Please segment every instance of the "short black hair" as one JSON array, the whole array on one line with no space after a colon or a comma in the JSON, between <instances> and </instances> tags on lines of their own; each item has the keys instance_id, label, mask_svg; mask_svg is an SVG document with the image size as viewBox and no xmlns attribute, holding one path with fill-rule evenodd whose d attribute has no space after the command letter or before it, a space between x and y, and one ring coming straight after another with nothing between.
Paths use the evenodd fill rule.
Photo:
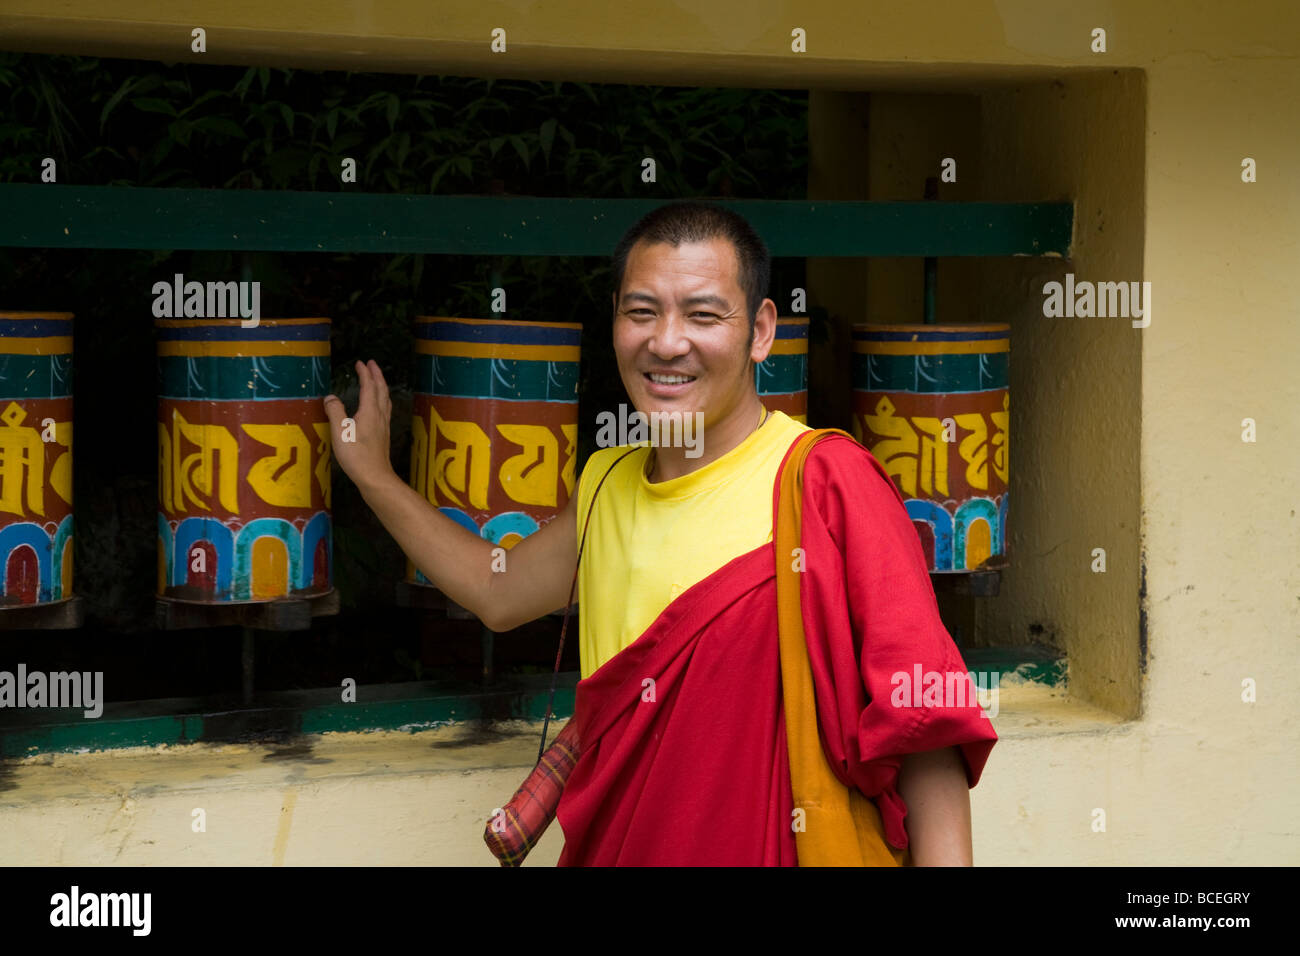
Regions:
<instances>
[{"instance_id":1,"label":"short black hair","mask_svg":"<svg viewBox=\"0 0 1300 956\"><path fill-rule=\"evenodd\" d=\"M744 217L718 204L697 200L671 202L656 208L639 219L624 235L616 247L613 256L613 292L616 300L620 293L630 252L636 242L665 243L677 247L684 243L705 242L720 238L730 241L738 258L738 283L745 294L751 344L758 310L767 293L771 272L771 256L766 244Z\"/></svg>"}]
</instances>

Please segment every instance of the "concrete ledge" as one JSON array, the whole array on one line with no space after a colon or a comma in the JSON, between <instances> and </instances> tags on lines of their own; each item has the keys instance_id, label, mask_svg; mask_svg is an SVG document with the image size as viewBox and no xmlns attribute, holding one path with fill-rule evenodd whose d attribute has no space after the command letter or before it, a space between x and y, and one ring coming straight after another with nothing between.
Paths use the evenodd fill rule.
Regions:
<instances>
[{"instance_id":1,"label":"concrete ledge","mask_svg":"<svg viewBox=\"0 0 1300 956\"><path fill-rule=\"evenodd\" d=\"M496 724L466 724L415 733L386 732L309 736L281 745L201 744L76 754L43 754L0 766L0 865L497 865L480 838L490 813L510 798L536 761L541 723L511 722ZM526 865L555 865L564 842L561 830L553 824ZM195 809L205 811L206 832L193 831ZM552 721L552 738L564 724Z\"/></svg>"},{"instance_id":2,"label":"concrete ledge","mask_svg":"<svg viewBox=\"0 0 1300 956\"><path fill-rule=\"evenodd\" d=\"M1031 738L1079 734L1108 734L1129 732L1137 726L1137 722L1126 720L1110 712L1070 697L1063 688L1030 681L1005 683L998 689L996 715L991 718L995 730L1001 739Z\"/></svg>"}]
</instances>

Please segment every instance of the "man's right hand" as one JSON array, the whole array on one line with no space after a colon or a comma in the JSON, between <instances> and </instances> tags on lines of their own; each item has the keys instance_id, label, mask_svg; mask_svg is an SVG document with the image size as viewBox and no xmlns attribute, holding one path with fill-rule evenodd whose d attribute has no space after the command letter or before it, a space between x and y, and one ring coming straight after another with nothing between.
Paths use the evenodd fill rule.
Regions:
<instances>
[{"instance_id":1,"label":"man's right hand","mask_svg":"<svg viewBox=\"0 0 1300 956\"><path fill-rule=\"evenodd\" d=\"M388 386L377 363L372 359L368 363L355 362L359 383L359 404L345 435L343 425L347 416L343 401L331 393L324 398L324 409L331 426L331 443L338 463L360 489L370 487L394 475L390 459L390 426L392 406Z\"/></svg>"},{"instance_id":2,"label":"man's right hand","mask_svg":"<svg viewBox=\"0 0 1300 956\"><path fill-rule=\"evenodd\" d=\"M453 601L472 612L493 631L507 631L566 605L576 566L576 494L571 496L559 515L510 549L502 570L494 544L447 516L394 472L389 458L391 403L388 387L376 362L356 363L360 389L359 405L349 432L344 436L345 405L336 395L325 396L324 407L331 424L332 445L339 464L357 485L366 502L413 564Z\"/></svg>"}]
</instances>

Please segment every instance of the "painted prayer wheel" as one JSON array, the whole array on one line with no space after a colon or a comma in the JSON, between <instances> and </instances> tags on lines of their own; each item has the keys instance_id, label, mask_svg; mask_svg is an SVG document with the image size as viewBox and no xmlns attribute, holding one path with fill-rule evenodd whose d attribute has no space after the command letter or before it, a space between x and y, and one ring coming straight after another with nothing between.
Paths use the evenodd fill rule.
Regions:
<instances>
[{"instance_id":1,"label":"painted prayer wheel","mask_svg":"<svg viewBox=\"0 0 1300 956\"><path fill-rule=\"evenodd\" d=\"M937 325L858 325L853 328L853 433L885 467L905 499L906 508L920 536L931 572L962 572L997 569L1007 566L1009 381L1008 376L1010 326L1006 324Z\"/></svg>"},{"instance_id":2,"label":"painted prayer wheel","mask_svg":"<svg viewBox=\"0 0 1300 956\"><path fill-rule=\"evenodd\" d=\"M579 324L435 317L417 317L414 330L415 366L412 422L411 485L444 514L480 536L508 549L558 515L574 491L578 421L578 382L581 328ZM407 581L429 586L430 582L408 560Z\"/></svg>"},{"instance_id":3,"label":"painted prayer wheel","mask_svg":"<svg viewBox=\"0 0 1300 956\"><path fill-rule=\"evenodd\" d=\"M780 410L799 422L807 424L807 370L809 321L807 317L778 317L774 343L766 359L755 366L755 383L761 401L770 411Z\"/></svg>"},{"instance_id":4,"label":"painted prayer wheel","mask_svg":"<svg viewBox=\"0 0 1300 956\"><path fill-rule=\"evenodd\" d=\"M51 605L72 598L73 576L72 371L73 313L0 312L0 576L0 607Z\"/></svg>"},{"instance_id":5,"label":"painted prayer wheel","mask_svg":"<svg viewBox=\"0 0 1300 956\"><path fill-rule=\"evenodd\" d=\"M331 435L322 400L330 391L330 320L325 318L263 319L248 329L237 319L157 319L159 539L157 594L166 599L215 604L255 602L320 596L332 590Z\"/></svg>"}]
</instances>

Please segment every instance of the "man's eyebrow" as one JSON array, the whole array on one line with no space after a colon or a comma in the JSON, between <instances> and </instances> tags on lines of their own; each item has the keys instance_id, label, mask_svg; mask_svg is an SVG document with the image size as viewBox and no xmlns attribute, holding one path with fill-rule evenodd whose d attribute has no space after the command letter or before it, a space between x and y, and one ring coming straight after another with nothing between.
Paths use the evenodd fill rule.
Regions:
<instances>
[{"instance_id":1,"label":"man's eyebrow","mask_svg":"<svg viewBox=\"0 0 1300 956\"><path fill-rule=\"evenodd\" d=\"M724 297L709 293L703 293L687 297L682 303L687 306L698 305L711 305L720 309L728 309L731 305ZM622 304L626 305L633 301L641 301L654 305L659 305L659 299L652 294L641 292L627 292L622 299Z\"/></svg>"}]
</instances>

